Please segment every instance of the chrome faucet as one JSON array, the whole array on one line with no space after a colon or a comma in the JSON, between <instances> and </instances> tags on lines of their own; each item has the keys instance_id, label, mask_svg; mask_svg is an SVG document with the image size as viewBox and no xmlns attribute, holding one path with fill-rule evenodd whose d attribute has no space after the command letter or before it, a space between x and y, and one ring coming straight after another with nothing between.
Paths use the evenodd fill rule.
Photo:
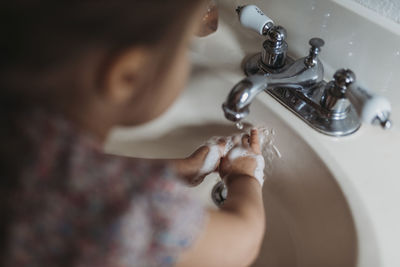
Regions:
<instances>
[{"instance_id":1,"label":"chrome faucet","mask_svg":"<svg viewBox=\"0 0 400 267\"><path fill-rule=\"evenodd\" d=\"M309 55L292 63L279 73L274 73L256 74L248 77L239 82L231 91L226 101L223 105L223 109L227 118L232 121L236 122L241 120L247 116L249 112L249 106L256 95L266 90L271 90L282 87L296 89L294 90L306 91L316 85L323 81L324 72L323 65L317 57L321 47L324 45L324 40L317 38L312 38L310 42L311 47Z\"/></svg>"},{"instance_id":2,"label":"chrome faucet","mask_svg":"<svg viewBox=\"0 0 400 267\"><path fill-rule=\"evenodd\" d=\"M348 135L358 130L362 120L372 123L378 121L384 129L390 128L391 123L389 119L390 111L390 103L382 97L376 96L359 87L355 82L355 75L352 71L342 69L335 73L334 80L328 83L323 80L324 74L323 64L317 56L325 42L319 38L312 38L309 42L311 48L308 55L295 61L286 56L287 45L285 41L286 32L282 26L274 26L272 21L257 7L252 5L237 8L238 14L243 25L254 30L267 38L263 45L263 51L250 58L245 65L245 72L248 76L234 86L222 106L226 118L234 122L238 122L244 119L249 113L250 104L259 93L265 91L315 129L327 135L340 136ZM376 102L371 106L371 101Z\"/></svg>"}]
</instances>

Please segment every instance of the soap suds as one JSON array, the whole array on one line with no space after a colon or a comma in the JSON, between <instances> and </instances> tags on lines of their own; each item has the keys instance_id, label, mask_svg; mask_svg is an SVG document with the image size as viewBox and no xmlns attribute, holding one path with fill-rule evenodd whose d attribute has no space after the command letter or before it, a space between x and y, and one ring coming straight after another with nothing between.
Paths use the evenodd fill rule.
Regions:
<instances>
[{"instance_id":1,"label":"soap suds","mask_svg":"<svg viewBox=\"0 0 400 267\"><path fill-rule=\"evenodd\" d=\"M261 151L265 161L265 165L264 172L265 177L268 177L272 175L273 167L273 163L274 159L279 158L283 157L282 156L279 150L275 145L275 136L276 134L274 129L270 129L264 126L259 126L255 128L258 130L259 136L259 140Z\"/></svg>"},{"instance_id":2,"label":"soap suds","mask_svg":"<svg viewBox=\"0 0 400 267\"><path fill-rule=\"evenodd\" d=\"M208 144L209 151L205 159L202 167L199 171L198 176L203 176L212 172L216 169L218 162L221 157L221 150L218 144Z\"/></svg>"},{"instance_id":3,"label":"soap suds","mask_svg":"<svg viewBox=\"0 0 400 267\"><path fill-rule=\"evenodd\" d=\"M254 176L263 186L264 178L270 176L272 172L273 160L282 156L274 143L275 130L260 126L255 128L258 130L260 148L261 148L262 155L253 154L244 148L240 146L243 135L250 134L246 132L232 136L224 137L217 136L212 138L203 145L210 147L209 148L209 152L198 175L201 176L211 173L217 166L220 157L225 157L229 154L229 159L232 161L240 157L255 157L257 164L255 171ZM225 147L221 153L220 142L225 141Z\"/></svg>"},{"instance_id":4,"label":"soap suds","mask_svg":"<svg viewBox=\"0 0 400 267\"><path fill-rule=\"evenodd\" d=\"M231 136L227 138L225 148L223 155L224 156L226 156L233 147L234 147L235 143L234 138L236 137Z\"/></svg>"},{"instance_id":5,"label":"soap suds","mask_svg":"<svg viewBox=\"0 0 400 267\"><path fill-rule=\"evenodd\" d=\"M281 154L277 148L274 143L275 133L275 129L270 129L264 126L253 127L258 130L259 142L262 155L250 155L255 158L257 162L257 165L254 176L259 181L262 186L265 178L271 176L273 169L273 161L277 158L281 158ZM245 134L250 134L250 132L244 133L241 136Z\"/></svg>"},{"instance_id":6,"label":"soap suds","mask_svg":"<svg viewBox=\"0 0 400 267\"><path fill-rule=\"evenodd\" d=\"M253 153L246 149L240 146L233 148L230 152L228 157L229 157L230 162L234 162L236 159L246 157L250 157L255 159L256 161L256 167L253 175L257 180L260 184L262 186L264 182L264 175L265 161L263 156L258 154Z\"/></svg>"},{"instance_id":7,"label":"soap suds","mask_svg":"<svg viewBox=\"0 0 400 267\"><path fill-rule=\"evenodd\" d=\"M257 163L256 168L254 172L254 176L258 181L261 185L262 187L265 179L264 178L265 160L263 156L261 155L257 155L255 158Z\"/></svg>"},{"instance_id":8,"label":"soap suds","mask_svg":"<svg viewBox=\"0 0 400 267\"><path fill-rule=\"evenodd\" d=\"M240 141L242 134L238 134L240 135L226 136L228 137L217 136L213 137L207 141L204 145L209 146L207 147L214 146L218 146L219 143L223 141L224 143L225 141L225 147L223 152L223 156L226 156L233 147Z\"/></svg>"}]
</instances>

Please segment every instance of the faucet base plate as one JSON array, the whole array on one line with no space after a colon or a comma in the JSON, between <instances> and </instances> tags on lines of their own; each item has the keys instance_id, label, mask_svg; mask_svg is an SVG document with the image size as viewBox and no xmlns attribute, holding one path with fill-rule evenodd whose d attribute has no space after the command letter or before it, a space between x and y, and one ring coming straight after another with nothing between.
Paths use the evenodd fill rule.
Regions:
<instances>
[{"instance_id":1,"label":"faucet base plate","mask_svg":"<svg viewBox=\"0 0 400 267\"><path fill-rule=\"evenodd\" d=\"M314 129L324 134L332 136L344 136L349 135L357 131L361 125L360 120L353 106L350 106L348 110L339 116L331 113L320 105L321 98L327 82L323 81L317 85L311 88L301 88L297 89L293 88L269 88L265 90L270 95ZM245 74L249 76L257 74L265 74L265 75L283 72L294 60L288 57L287 62L283 68L275 70L267 68L261 61L261 54L259 53L246 58L243 65Z\"/></svg>"},{"instance_id":2,"label":"faucet base plate","mask_svg":"<svg viewBox=\"0 0 400 267\"><path fill-rule=\"evenodd\" d=\"M304 121L310 126L321 133L332 136L344 136L349 135L357 131L361 125L360 121L356 112L352 106L348 109L345 115L340 118L335 117L316 103L315 100L319 99L323 91L323 86L312 89L311 95L305 96L300 92L291 88L275 88L272 90L267 89L266 92Z\"/></svg>"}]
</instances>

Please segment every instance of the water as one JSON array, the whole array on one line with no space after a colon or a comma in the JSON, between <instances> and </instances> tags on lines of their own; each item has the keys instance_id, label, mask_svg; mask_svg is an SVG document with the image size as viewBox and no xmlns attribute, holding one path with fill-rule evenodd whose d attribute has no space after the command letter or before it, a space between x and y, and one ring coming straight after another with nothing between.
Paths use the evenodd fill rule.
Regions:
<instances>
[{"instance_id":1,"label":"water","mask_svg":"<svg viewBox=\"0 0 400 267\"><path fill-rule=\"evenodd\" d=\"M239 121L240 122L238 122L235 124L237 129L239 130L243 130L244 126L244 124L243 123Z\"/></svg>"},{"instance_id":2,"label":"water","mask_svg":"<svg viewBox=\"0 0 400 267\"><path fill-rule=\"evenodd\" d=\"M324 14L322 19L321 26L321 31L323 34L327 34L328 32L328 25L330 25L331 15L330 13L325 13L327 14Z\"/></svg>"},{"instance_id":3,"label":"water","mask_svg":"<svg viewBox=\"0 0 400 267\"><path fill-rule=\"evenodd\" d=\"M271 129L267 127L261 126L257 126L258 131L259 135L259 140L263 157L264 157L266 165L264 171L266 177L270 175L272 171L272 163L275 158L281 158L282 156L279 150L274 144L276 134L274 129ZM245 128L248 130L254 127L239 120L236 124L237 129L242 130Z\"/></svg>"},{"instance_id":4,"label":"water","mask_svg":"<svg viewBox=\"0 0 400 267\"><path fill-rule=\"evenodd\" d=\"M351 41L349 41L348 46L349 44L349 49L353 49L354 45L354 43L351 39ZM353 52L351 51L349 51L348 54L349 57L352 57L353 56Z\"/></svg>"},{"instance_id":5,"label":"water","mask_svg":"<svg viewBox=\"0 0 400 267\"><path fill-rule=\"evenodd\" d=\"M274 129L271 129L267 127L258 126L260 127L257 127L259 134L262 155L263 155L265 162L265 167L264 172L265 178L267 178L272 175L273 167L273 162L275 159L279 159L283 157L282 156L279 150L275 145L275 138L276 134Z\"/></svg>"}]
</instances>

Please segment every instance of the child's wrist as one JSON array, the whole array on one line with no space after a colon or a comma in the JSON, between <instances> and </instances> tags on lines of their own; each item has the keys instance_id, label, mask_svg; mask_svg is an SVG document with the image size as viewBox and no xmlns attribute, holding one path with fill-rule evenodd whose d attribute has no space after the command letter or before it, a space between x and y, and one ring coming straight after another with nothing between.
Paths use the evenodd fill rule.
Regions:
<instances>
[{"instance_id":1,"label":"child's wrist","mask_svg":"<svg viewBox=\"0 0 400 267\"><path fill-rule=\"evenodd\" d=\"M166 160L166 161L169 166L176 174L178 176L186 183L191 186L196 185L196 182L197 174L196 170L193 168L191 163L190 158L186 158L182 159L172 159Z\"/></svg>"},{"instance_id":2,"label":"child's wrist","mask_svg":"<svg viewBox=\"0 0 400 267\"><path fill-rule=\"evenodd\" d=\"M230 174L229 174L224 177L225 182L228 187L238 180L245 180L255 182L261 187L263 186L263 181L259 181L261 180L252 175L246 174L236 174L232 173Z\"/></svg>"}]
</instances>

